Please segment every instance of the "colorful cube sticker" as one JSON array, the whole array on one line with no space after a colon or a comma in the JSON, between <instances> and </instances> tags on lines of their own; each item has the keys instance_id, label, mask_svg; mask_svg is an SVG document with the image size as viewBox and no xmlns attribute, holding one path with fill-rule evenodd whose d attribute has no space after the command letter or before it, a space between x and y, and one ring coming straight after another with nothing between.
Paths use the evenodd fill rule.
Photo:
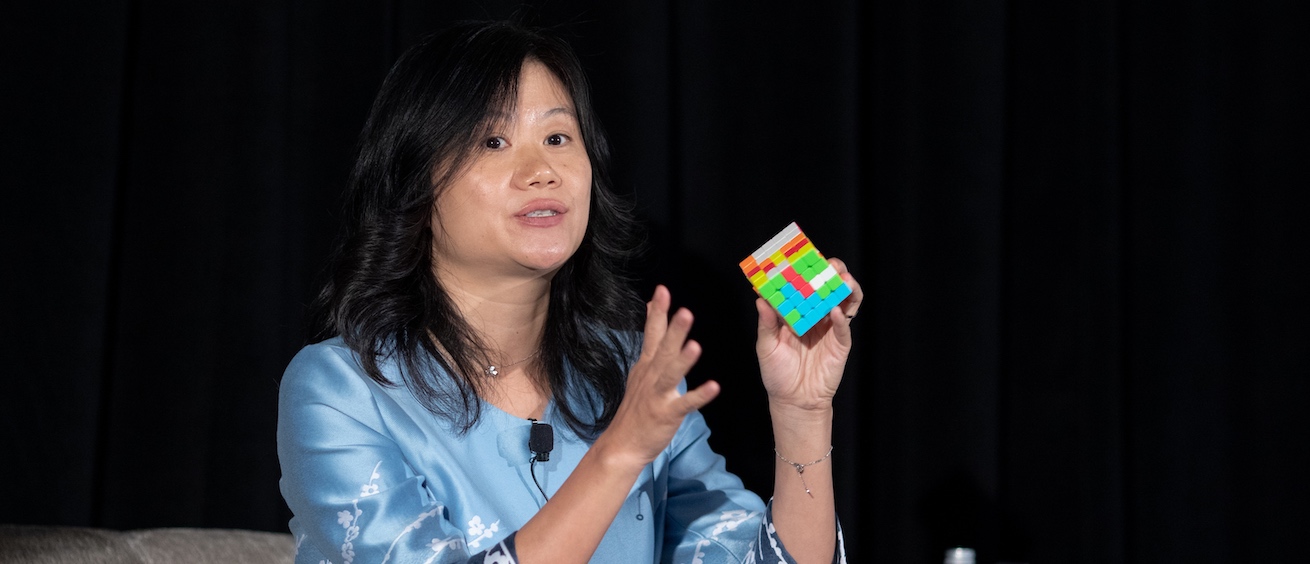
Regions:
<instances>
[{"instance_id":1,"label":"colorful cube sticker","mask_svg":"<svg viewBox=\"0 0 1310 564\"><path fill-rule=\"evenodd\" d=\"M793 222L739 264L757 292L773 306L799 337L803 335L851 293L850 289L794 222Z\"/></svg>"}]
</instances>

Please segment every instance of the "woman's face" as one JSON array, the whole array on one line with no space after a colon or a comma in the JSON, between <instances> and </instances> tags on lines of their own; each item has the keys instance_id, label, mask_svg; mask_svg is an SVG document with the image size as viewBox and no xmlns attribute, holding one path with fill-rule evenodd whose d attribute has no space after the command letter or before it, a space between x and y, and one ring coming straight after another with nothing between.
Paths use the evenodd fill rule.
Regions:
<instances>
[{"instance_id":1,"label":"woman's face","mask_svg":"<svg viewBox=\"0 0 1310 564\"><path fill-rule=\"evenodd\" d=\"M553 274L578 249L586 229L589 214L591 170L571 96L561 82L539 61L526 61L521 71L516 105L500 127L479 143L465 169L436 200L437 213L433 216L434 258L438 268L470 281L490 275Z\"/></svg>"}]
</instances>

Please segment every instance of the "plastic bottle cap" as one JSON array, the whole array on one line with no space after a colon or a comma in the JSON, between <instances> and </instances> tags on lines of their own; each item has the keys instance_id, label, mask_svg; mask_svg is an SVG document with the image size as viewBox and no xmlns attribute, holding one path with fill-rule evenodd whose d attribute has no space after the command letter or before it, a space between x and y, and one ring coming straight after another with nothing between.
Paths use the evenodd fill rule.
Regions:
<instances>
[{"instance_id":1,"label":"plastic bottle cap","mask_svg":"<svg viewBox=\"0 0 1310 564\"><path fill-rule=\"evenodd\" d=\"M975 553L973 549L960 547L947 550L945 554L944 564L975 564Z\"/></svg>"}]
</instances>

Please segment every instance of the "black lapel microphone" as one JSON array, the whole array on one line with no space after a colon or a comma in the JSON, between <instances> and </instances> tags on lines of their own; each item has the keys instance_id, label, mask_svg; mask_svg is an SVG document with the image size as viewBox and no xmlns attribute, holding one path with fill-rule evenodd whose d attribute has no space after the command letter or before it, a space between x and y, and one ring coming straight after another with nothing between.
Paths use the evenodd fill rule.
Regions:
<instances>
[{"instance_id":1,"label":"black lapel microphone","mask_svg":"<svg viewBox=\"0 0 1310 564\"><path fill-rule=\"evenodd\" d=\"M530 463L530 472L534 482L544 499L549 499L535 475L535 463L539 461L544 462L549 460L554 441L553 430L550 424L538 422L534 419L529 419L531 423L529 442L528 446L533 456Z\"/></svg>"},{"instance_id":2,"label":"black lapel microphone","mask_svg":"<svg viewBox=\"0 0 1310 564\"><path fill-rule=\"evenodd\" d=\"M529 419L532 423L530 431L529 446L530 451L535 455L535 461L549 461L554 441L552 425L545 423L541 423L534 419Z\"/></svg>"}]
</instances>

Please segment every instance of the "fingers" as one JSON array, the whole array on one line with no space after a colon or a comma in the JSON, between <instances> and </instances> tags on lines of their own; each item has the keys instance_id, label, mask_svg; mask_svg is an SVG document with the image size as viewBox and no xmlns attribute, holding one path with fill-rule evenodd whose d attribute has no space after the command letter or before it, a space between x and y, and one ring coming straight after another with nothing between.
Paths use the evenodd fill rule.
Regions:
<instances>
[{"instance_id":1,"label":"fingers","mask_svg":"<svg viewBox=\"0 0 1310 564\"><path fill-rule=\"evenodd\" d=\"M672 389L690 370L699 358L701 351L700 344L687 338L694 320L691 311L681 307L670 317L667 312L671 306L671 294L665 286L659 284L647 306L647 316L641 356L645 364L652 368L653 383L663 389Z\"/></svg>"},{"instance_id":2,"label":"fingers","mask_svg":"<svg viewBox=\"0 0 1310 564\"><path fill-rule=\"evenodd\" d=\"M666 387L673 387L683 378L699 358L702 350L698 342L687 338L693 322L693 317L690 311L681 307L672 317L668 324L667 329L654 357L655 365L665 367L659 371L661 383Z\"/></svg>"},{"instance_id":3,"label":"fingers","mask_svg":"<svg viewBox=\"0 0 1310 564\"><path fill-rule=\"evenodd\" d=\"M849 272L845 263L841 259L835 258L829 258L828 261L837 271L841 278L851 290L851 295L844 300L838 308L846 319L841 322L848 324L848 320L856 315L863 300L864 295L861 286ZM834 321L834 325L840 324Z\"/></svg>"},{"instance_id":4,"label":"fingers","mask_svg":"<svg viewBox=\"0 0 1310 564\"><path fill-rule=\"evenodd\" d=\"M646 305L646 318L642 351L642 356L653 354L658 348L665 335L668 323L668 311L671 301L671 296L667 288L662 285L657 285L651 300Z\"/></svg>"},{"instance_id":5,"label":"fingers","mask_svg":"<svg viewBox=\"0 0 1310 564\"><path fill-rule=\"evenodd\" d=\"M762 298L757 298L755 304L758 315L757 334L762 337L778 332L779 318L776 312L768 302Z\"/></svg>"},{"instance_id":6,"label":"fingers","mask_svg":"<svg viewBox=\"0 0 1310 564\"><path fill-rule=\"evenodd\" d=\"M647 305L647 314L641 356L629 373L625 394L607 434L623 437L618 442L647 462L654 459L668 444L687 415L712 401L720 392L719 384L711 381L685 393L679 392L680 384L702 353L701 344L688 338L694 320L690 310L681 307L670 316L671 296L667 288L659 285Z\"/></svg>"},{"instance_id":7,"label":"fingers","mask_svg":"<svg viewBox=\"0 0 1310 564\"><path fill-rule=\"evenodd\" d=\"M839 343L843 346L849 347L852 343L851 332L851 318L846 315L841 307L837 307L830 311L827 317L831 325L833 332Z\"/></svg>"},{"instance_id":8,"label":"fingers","mask_svg":"<svg viewBox=\"0 0 1310 564\"><path fill-rule=\"evenodd\" d=\"M690 390L682 396L685 404L685 408L684 415L691 412L702 408L715 398L721 390L719 384L713 380L708 380L696 388Z\"/></svg>"}]
</instances>

